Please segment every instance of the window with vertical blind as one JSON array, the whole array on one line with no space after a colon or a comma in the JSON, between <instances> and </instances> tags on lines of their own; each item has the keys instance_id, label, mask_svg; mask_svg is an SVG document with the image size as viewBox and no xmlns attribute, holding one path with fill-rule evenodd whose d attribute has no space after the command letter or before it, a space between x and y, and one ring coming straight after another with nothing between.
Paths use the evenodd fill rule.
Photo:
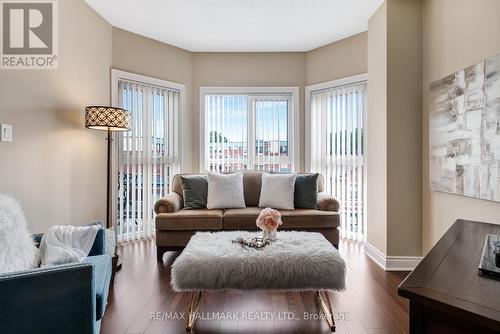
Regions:
<instances>
[{"instance_id":1,"label":"window with vertical blind","mask_svg":"<svg viewBox=\"0 0 500 334\"><path fill-rule=\"evenodd\" d=\"M116 190L116 224L119 241L148 237L154 235L154 203L169 192L172 177L180 168L178 126L179 128L179 110L181 106L181 85L131 74L119 71L115 83L117 105L131 112L132 126L131 131L117 134L115 149L117 175Z\"/></svg>"},{"instance_id":2,"label":"window with vertical blind","mask_svg":"<svg viewBox=\"0 0 500 334\"><path fill-rule=\"evenodd\" d=\"M337 198L340 202L341 228L341 237L359 240L363 240L365 233L365 221L366 209L365 200L366 178L365 150L366 108L367 88L365 76L356 76L349 80L345 80L306 87L306 94L308 102L306 145L306 163L308 171L321 173L325 176L326 191Z\"/></svg>"},{"instance_id":3,"label":"window with vertical blind","mask_svg":"<svg viewBox=\"0 0 500 334\"><path fill-rule=\"evenodd\" d=\"M201 150L200 169L214 172L225 173L238 170L253 169L287 173L294 170L298 156L297 149L295 125L297 118L297 89L283 89L277 91L260 88L256 91L241 89L218 89L202 88L201 95L201 123L200 134Z\"/></svg>"}]
</instances>

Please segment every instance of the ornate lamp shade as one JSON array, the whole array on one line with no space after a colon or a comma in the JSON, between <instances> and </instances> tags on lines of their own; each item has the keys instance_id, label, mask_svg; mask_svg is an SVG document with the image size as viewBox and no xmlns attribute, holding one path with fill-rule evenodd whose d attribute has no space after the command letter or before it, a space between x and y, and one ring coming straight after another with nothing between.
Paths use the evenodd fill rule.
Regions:
<instances>
[{"instance_id":1,"label":"ornate lamp shade","mask_svg":"<svg viewBox=\"0 0 500 334\"><path fill-rule=\"evenodd\" d=\"M115 107L97 106L88 106L85 110L85 124L86 128L94 129L98 130L113 131L129 131L131 128L131 118L130 113L126 110L119 108Z\"/></svg>"}]
</instances>

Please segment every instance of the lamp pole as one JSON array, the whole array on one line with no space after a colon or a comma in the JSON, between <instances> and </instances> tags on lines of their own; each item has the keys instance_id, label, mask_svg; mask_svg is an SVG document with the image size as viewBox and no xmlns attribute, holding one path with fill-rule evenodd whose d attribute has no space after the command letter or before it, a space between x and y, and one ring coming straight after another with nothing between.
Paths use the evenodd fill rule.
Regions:
<instances>
[{"instance_id":1,"label":"lamp pole","mask_svg":"<svg viewBox=\"0 0 500 334\"><path fill-rule=\"evenodd\" d=\"M122 262L121 258L117 252L118 234L117 230L117 226L113 223L112 219L111 204L111 199L112 175L111 157L112 147L112 133L111 128L108 127L107 134L107 200L106 211L107 223L106 225L108 229L112 227L114 232L115 238L115 248L114 255L115 259L113 259L116 263L116 269L119 270L122 266Z\"/></svg>"},{"instance_id":2,"label":"lamp pole","mask_svg":"<svg viewBox=\"0 0 500 334\"><path fill-rule=\"evenodd\" d=\"M121 266L121 260L117 253L117 245L118 237L117 226L113 223L112 218L113 216L111 208L112 184L112 160L111 156L112 152L112 131L131 131L131 114L126 110L121 108L105 106L89 106L85 108L85 126L88 128L98 130L107 130L107 160L106 205L106 229L114 228L115 246L113 260L113 264L114 268L119 269Z\"/></svg>"},{"instance_id":3,"label":"lamp pole","mask_svg":"<svg viewBox=\"0 0 500 334\"><path fill-rule=\"evenodd\" d=\"M113 226L112 221L112 219L110 207L111 201L110 203L111 193L111 147L112 135L111 130L108 126L107 135L107 196L106 201L106 217L107 221L106 226L107 228L111 228ZM115 232L115 237L116 235L116 230Z\"/></svg>"}]
</instances>

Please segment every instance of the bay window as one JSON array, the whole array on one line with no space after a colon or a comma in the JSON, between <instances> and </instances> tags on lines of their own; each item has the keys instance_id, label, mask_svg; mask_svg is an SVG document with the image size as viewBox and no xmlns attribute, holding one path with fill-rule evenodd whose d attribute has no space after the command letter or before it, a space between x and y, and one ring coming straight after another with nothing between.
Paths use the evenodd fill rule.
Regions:
<instances>
[{"instance_id":1,"label":"bay window","mask_svg":"<svg viewBox=\"0 0 500 334\"><path fill-rule=\"evenodd\" d=\"M342 237L359 240L363 240L365 235L366 207L366 168L365 157L367 93L366 74L353 77L306 87L306 170L310 172L319 172L324 176L325 180L326 191L338 199L341 204L340 210L341 224L340 229Z\"/></svg>"},{"instance_id":2,"label":"bay window","mask_svg":"<svg viewBox=\"0 0 500 334\"><path fill-rule=\"evenodd\" d=\"M286 173L294 171L298 166L298 130L296 130L298 109L298 89L286 87L275 88L204 88L200 90L200 111L201 116L200 137L200 171L209 171L223 173L239 170L254 169Z\"/></svg>"},{"instance_id":3,"label":"bay window","mask_svg":"<svg viewBox=\"0 0 500 334\"><path fill-rule=\"evenodd\" d=\"M115 170L113 196L113 210L116 223L118 240L122 241L153 236L155 231L153 210L155 202L169 192L174 174L180 172L181 166L180 147L181 143L179 130L181 109L184 96L184 85L112 69L113 99L113 104L127 110L131 113L131 131L117 134L115 138L114 157Z\"/></svg>"}]
</instances>

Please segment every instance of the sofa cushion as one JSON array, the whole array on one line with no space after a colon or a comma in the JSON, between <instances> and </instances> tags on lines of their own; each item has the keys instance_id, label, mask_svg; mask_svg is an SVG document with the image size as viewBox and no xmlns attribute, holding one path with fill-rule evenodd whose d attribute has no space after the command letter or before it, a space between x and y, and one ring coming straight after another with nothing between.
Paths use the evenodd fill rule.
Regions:
<instances>
[{"instance_id":1,"label":"sofa cushion","mask_svg":"<svg viewBox=\"0 0 500 334\"><path fill-rule=\"evenodd\" d=\"M229 209L224 212L223 221L223 229L227 230L246 229L259 229L256 225L256 220L262 209L257 207L248 207L240 209Z\"/></svg>"},{"instance_id":2,"label":"sofa cushion","mask_svg":"<svg viewBox=\"0 0 500 334\"><path fill-rule=\"evenodd\" d=\"M87 257L84 261L92 264L94 268L94 279L96 298L96 320L102 319L106 307L109 288L111 277L112 270L111 257L108 255L99 255Z\"/></svg>"},{"instance_id":3,"label":"sofa cushion","mask_svg":"<svg viewBox=\"0 0 500 334\"><path fill-rule=\"evenodd\" d=\"M190 210L183 209L173 213L161 213L156 216L156 230L217 230L222 229L222 222L223 210L196 209Z\"/></svg>"},{"instance_id":4,"label":"sofa cushion","mask_svg":"<svg viewBox=\"0 0 500 334\"><path fill-rule=\"evenodd\" d=\"M338 213L330 211L322 211L311 209L297 209L293 210L279 210L282 215L283 225L280 226L280 229L314 229L333 228L338 227L340 222ZM248 207L243 209L229 209L224 212L223 219L223 230L234 230L239 229L250 230L259 229L256 225L256 220L262 208L254 207Z\"/></svg>"},{"instance_id":5,"label":"sofa cushion","mask_svg":"<svg viewBox=\"0 0 500 334\"><path fill-rule=\"evenodd\" d=\"M283 224L280 228L286 229L289 228L293 229L298 228L315 228L319 229L324 228L337 228L340 224L339 214L337 212L327 211L322 211L314 209L296 209L294 210L280 210L282 217Z\"/></svg>"}]
</instances>

